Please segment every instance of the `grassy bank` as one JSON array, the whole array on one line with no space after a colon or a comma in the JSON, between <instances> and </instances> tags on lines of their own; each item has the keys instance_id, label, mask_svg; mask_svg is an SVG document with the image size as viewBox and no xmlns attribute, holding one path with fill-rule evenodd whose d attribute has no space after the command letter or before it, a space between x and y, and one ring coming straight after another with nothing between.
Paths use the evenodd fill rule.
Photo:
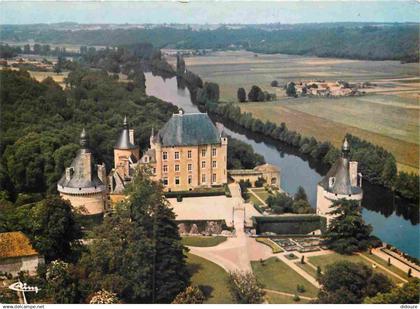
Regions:
<instances>
[{"instance_id":1,"label":"grassy bank","mask_svg":"<svg viewBox=\"0 0 420 309\"><path fill-rule=\"evenodd\" d=\"M234 303L234 301L230 294L227 282L228 280L228 275L223 268L207 260L192 254L188 254L187 265L188 263L188 268L192 276L191 280L191 284L200 287L203 291L207 299L206 299L205 303L212 304L229 304Z\"/></svg>"},{"instance_id":2,"label":"grassy bank","mask_svg":"<svg viewBox=\"0 0 420 309\"><path fill-rule=\"evenodd\" d=\"M223 236L186 236L182 237L182 244L186 246L201 247L210 247L215 246L227 240L227 237Z\"/></svg>"}]
</instances>

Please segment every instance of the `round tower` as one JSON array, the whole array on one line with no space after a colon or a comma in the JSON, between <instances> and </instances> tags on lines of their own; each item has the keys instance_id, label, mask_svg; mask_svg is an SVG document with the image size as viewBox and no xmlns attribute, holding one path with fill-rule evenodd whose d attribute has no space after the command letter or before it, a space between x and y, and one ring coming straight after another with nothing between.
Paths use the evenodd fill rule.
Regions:
<instances>
[{"instance_id":1,"label":"round tower","mask_svg":"<svg viewBox=\"0 0 420 309\"><path fill-rule=\"evenodd\" d=\"M357 173L357 161L349 161L350 153L350 147L349 142L345 139L342 146L342 151L341 155L333 165L323 179L318 183L317 190L317 212L319 215L326 216L328 220L331 219L329 213L331 210L331 206L335 200L344 199L361 201L363 197L363 192L361 186L361 181L356 180L358 175L362 175Z\"/></svg>"},{"instance_id":2,"label":"round tower","mask_svg":"<svg viewBox=\"0 0 420 309\"><path fill-rule=\"evenodd\" d=\"M105 169L105 165L95 165L93 161L93 157L88 145L88 140L86 131L83 129L80 135L80 148L70 166L66 168L64 175L62 176L57 185L57 189L63 199L69 200L73 207L81 209L87 215L103 213L106 208L106 186L104 182L106 178L104 177Z\"/></svg>"}]
</instances>

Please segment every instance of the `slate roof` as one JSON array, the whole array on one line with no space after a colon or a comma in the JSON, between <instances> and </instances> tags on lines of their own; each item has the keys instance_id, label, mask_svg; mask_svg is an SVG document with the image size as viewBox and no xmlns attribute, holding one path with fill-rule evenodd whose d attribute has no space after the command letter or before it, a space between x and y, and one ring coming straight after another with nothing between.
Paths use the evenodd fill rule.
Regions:
<instances>
[{"instance_id":1,"label":"slate roof","mask_svg":"<svg viewBox=\"0 0 420 309\"><path fill-rule=\"evenodd\" d=\"M66 179L66 174L64 174L58 182L59 186L71 188L90 188L94 187L103 186L103 182L99 179L97 175L97 171L94 164L90 167L84 165L82 158L82 156L86 149L80 149L77 154L75 158L72 162L70 166L73 170L73 174L69 180ZM91 168L91 179L85 179L83 176L83 171L88 168Z\"/></svg>"},{"instance_id":2,"label":"slate roof","mask_svg":"<svg viewBox=\"0 0 420 309\"><path fill-rule=\"evenodd\" d=\"M189 113L187 114L174 114L171 118L158 133L158 138L163 146L185 146L196 145L215 144L220 143L220 133L209 117L206 113Z\"/></svg>"},{"instance_id":3,"label":"slate roof","mask_svg":"<svg viewBox=\"0 0 420 309\"><path fill-rule=\"evenodd\" d=\"M349 169L349 158L348 160L349 146L347 140L345 140L343 145L341 157L334 163L326 175L319 183L326 191L336 194L343 195L359 194L362 190L358 187L351 186L351 183ZM335 176L335 181L331 188L330 186L330 178Z\"/></svg>"},{"instance_id":4,"label":"slate roof","mask_svg":"<svg viewBox=\"0 0 420 309\"><path fill-rule=\"evenodd\" d=\"M72 175L69 180L66 177L66 172L58 182L58 185L62 187L75 188L89 188L96 187L104 185L102 181L98 178L96 167L92 161L91 166L85 166L83 156L87 154L91 155L88 146L87 134L84 128L80 136L80 141L81 149L77 153L70 166L73 170ZM83 176L86 169L91 169L91 179L85 179Z\"/></svg>"},{"instance_id":5,"label":"slate roof","mask_svg":"<svg viewBox=\"0 0 420 309\"><path fill-rule=\"evenodd\" d=\"M6 233L0 233L0 258L8 258L29 256L38 255L38 253L32 246L27 236L26 236L21 232L8 232Z\"/></svg>"},{"instance_id":6,"label":"slate roof","mask_svg":"<svg viewBox=\"0 0 420 309\"><path fill-rule=\"evenodd\" d=\"M128 124L127 117L125 116L123 124L123 129L120 134L114 147L114 148L119 149L134 149L138 147L130 142L129 133L129 129Z\"/></svg>"}]
</instances>

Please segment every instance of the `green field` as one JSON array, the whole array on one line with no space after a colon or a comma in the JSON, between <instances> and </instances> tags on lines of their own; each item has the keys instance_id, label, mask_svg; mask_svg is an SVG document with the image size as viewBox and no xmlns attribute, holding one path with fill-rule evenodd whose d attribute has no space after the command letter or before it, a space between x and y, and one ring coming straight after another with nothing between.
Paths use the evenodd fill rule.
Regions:
<instances>
[{"instance_id":1,"label":"green field","mask_svg":"<svg viewBox=\"0 0 420 309\"><path fill-rule=\"evenodd\" d=\"M339 261L347 261L355 263L362 263L370 267L373 265L370 262L358 255L341 255L337 253L328 254L317 256L313 256L308 258L309 262L316 266L320 266L322 271L324 272L327 265L332 264ZM375 270L375 271L383 274L390 278L393 282L397 283L401 283L401 280L378 267Z\"/></svg>"},{"instance_id":2,"label":"green field","mask_svg":"<svg viewBox=\"0 0 420 309\"><path fill-rule=\"evenodd\" d=\"M366 257L385 267L396 274L402 277L403 278L408 278L407 273L400 269L392 265L392 262L393 258L391 258L391 266L388 266L387 261L386 261L379 257L373 254L371 255L367 253L363 253Z\"/></svg>"},{"instance_id":3,"label":"green field","mask_svg":"<svg viewBox=\"0 0 420 309\"><path fill-rule=\"evenodd\" d=\"M263 188L254 188L252 189L254 193L258 195L262 200L266 201L269 196L271 195L268 191Z\"/></svg>"},{"instance_id":4,"label":"green field","mask_svg":"<svg viewBox=\"0 0 420 309\"><path fill-rule=\"evenodd\" d=\"M320 140L328 140L338 147L347 132L370 141L391 151L396 157L399 170L418 173L419 159L419 125L420 107L419 103L420 81L418 74L418 67L417 63L403 64L397 61L367 61L274 54L270 55L259 54L255 58L254 53L243 51L227 51L225 52L214 52L206 56L192 57L185 58L187 68L198 74L203 80L217 82L220 87L221 101L237 101L237 88L244 87L248 93L252 85L258 85L264 90L277 94L278 99L277 103L257 103L241 104L244 111L252 112L256 117L278 123L285 122L289 128L308 136L313 136ZM378 87L366 89L368 95L361 97L345 97L338 99L320 98L304 98L294 99L286 98L282 87L274 88L269 85L272 80L278 80L281 85L289 81L312 80L325 80L329 81L344 80L351 82L374 82ZM169 58L170 63L175 63L174 58Z\"/></svg>"},{"instance_id":5,"label":"green field","mask_svg":"<svg viewBox=\"0 0 420 309\"><path fill-rule=\"evenodd\" d=\"M207 260L192 254L188 254L187 265L188 263L188 268L192 276L191 280L191 284L195 286L199 286L203 291L207 298L205 303L214 304L226 304L235 303L231 295L227 284L228 278L228 274L219 266Z\"/></svg>"},{"instance_id":6,"label":"green field","mask_svg":"<svg viewBox=\"0 0 420 309\"><path fill-rule=\"evenodd\" d=\"M182 244L186 246L203 247L210 247L215 246L225 241L226 241L227 237L223 236L185 236L183 237L182 238Z\"/></svg>"},{"instance_id":7,"label":"green field","mask_svg":"<svg viewBox=\"0 0 420 309\"><path fill-rule=\"evenodd\" d=\"M296 288L298 284L305 286L306 292L297 294L315 298L318 292L317 288L279 259L274 257L264 261L264 265L259 261L255 261L251 262L252 269L257 278L267 289L279 291L293 294L297 293Z\"/></svg>"},{"instance_id":8,"label":"green field","mask_svg":"<svg viewBox=\"0 0 420 309\"><path fill-rule=\"evenodd\" d=\"M317 273L316 269L315 269L306 263L304 264L300 264L302 263L299 262L295 263L297 266L301 268L310 275L315 278L317 278Z\"/></svg>"},{"instance_id":9,"label":"green field","mask_svg":"<svg viewBox=\"0 0 420 309\"><path fill-rule=\"evenodd\" d=\"M300 299L300 301L297 301L297 302L293 300L293 297L284 295L282 295L270 292L266 292L266 296L265 296L267 300L270 304L305 304L309 303L309 301L305 299Z\"/></svg>"},{"instance_id":10,"label":"green field","mask_svg":"<svg viewBox=\"0 0 420 309\"><path fill-rule=\"evenodd\" d=\"M350 133L373 143L379 145L392 152L405 171L415 171L419 160L419 133L420 128L418 120L420 116L419 109L412 109L412 99L408 100L406 107L385 104L375 100L379 96L369 96L354 98L327 99L313 98L284 99L275 103L246 103L240 105L243 112L250 112L256 117L266 121L268 120L277 123L285 122L289 129L297 131L306 136L313 136L320 141L330 141L337 147L341 146L344 135ZM382 102L386 102L392 98L389 96L381 96Z\"/></svg>"}]
</instances>

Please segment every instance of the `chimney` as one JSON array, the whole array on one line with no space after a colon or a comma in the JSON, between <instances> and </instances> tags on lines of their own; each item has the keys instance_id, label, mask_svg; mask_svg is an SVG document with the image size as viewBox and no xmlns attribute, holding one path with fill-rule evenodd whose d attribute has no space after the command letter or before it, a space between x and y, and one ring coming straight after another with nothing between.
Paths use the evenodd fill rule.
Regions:
<instances>
[{"instance_id":1,"label":"chimney","mask_svg":"<svg viewBox=\"0 0 420 309\"><path fill-rule=\"evenodd\" d=\"M106 176L106 172L105 165L103 162L102 164L98 164L97 167L98 178L102 181L102 183L106 185L107 180Z\"/></svg>"},{"instance_id":2,"label":"chimney","mask_svg":"<svg viewBox=\"0 0 420 309\"><path fill-rule=\"evenodd\" d=\"M129 140L131 144L135 145L134 138L134 129L129 129Z\"/></svg>"},{"instance_id":3,"label":"chimney","mask_svg":"<svg viewBox=\"0 0 420 309\"><path fill-rule=\"evenodd\" d=\"M73 174L73 168L69 167L67 168L66 168L65 172L67 182L68 181L70 181Z\"/></svg>"},{"instance_id":4,"label":"chimney","mask_svg":"<svg viewBox=\"0 0 420 309\"><path fill-rule=\"evenodd\" d=\"M356 161L350 161L349 164L349 170L351 186L355 186L354 187L358 186L358 180L357 182L358 176L358 171L357 173L358 167L358 162Z\"/></svg>"}]
</instances>

